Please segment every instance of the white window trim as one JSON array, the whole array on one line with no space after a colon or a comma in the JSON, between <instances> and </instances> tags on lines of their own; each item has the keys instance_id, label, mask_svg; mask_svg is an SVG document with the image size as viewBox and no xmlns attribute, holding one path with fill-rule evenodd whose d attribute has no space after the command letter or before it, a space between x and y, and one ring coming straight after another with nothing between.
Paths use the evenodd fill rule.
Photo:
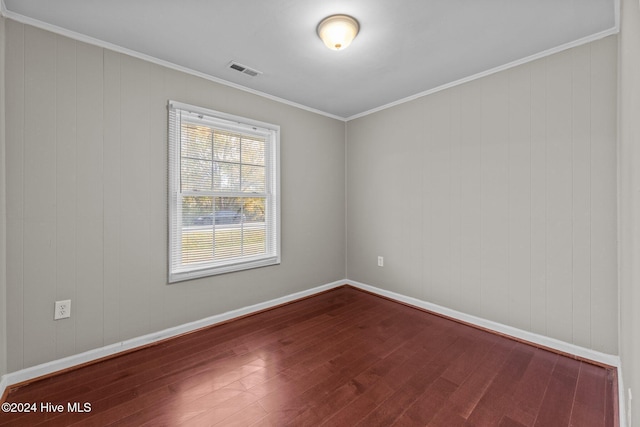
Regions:
<instances>
[{"instance_id":1,"label":"white window trim","mask_svg":"<svg viewBox=\"0 0 640 427\"><path fill-rule=\"evenodd\" d=\"M203 277L273 265L280 264L281 260L280 160L280 127L276 125L170 100L168 104L169 121L168 136L169 156L168 193L168 227L169 231L168 254L168 282L173 283ZM266 157L268 175L266 180L267 192L270 196L273 205L270 210L276 217L272 224L275 228L274 233L267 233L269 239L275 239L275 243L267 242L267 245L275 248L275 254L239 258L213 263L207 263L199 267L194 265L187 267L173 268L173 253L180 253L171 249L181 244L181 230L178 225L182 223L178 201L180 186L180 144L174 141L180 141L180 125L172 126L171 113L176 110L180 110L199 115L214 126L233 131L245 131L256 132L268 135L271 147L268 152ZM225 196L234 196L226 193ZM242 196L248 196L245 192Z\"/></svg>"}]
</instances>

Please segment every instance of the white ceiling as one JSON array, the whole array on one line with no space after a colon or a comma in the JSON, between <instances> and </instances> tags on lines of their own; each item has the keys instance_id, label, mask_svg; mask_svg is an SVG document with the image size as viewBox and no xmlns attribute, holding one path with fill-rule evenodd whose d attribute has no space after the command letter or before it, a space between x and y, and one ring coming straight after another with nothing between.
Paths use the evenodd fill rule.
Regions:
<instances>
[{"instance_id":1,"label":"white ceiling","mask_svg":"<svg viewBox=\"0 0 640 427\"><path fill-rule=\"evenodd\" d=\"M616 0L296 0L5 0L7 17L50 28L59 27L67 34L71 32L97 39L133 51L338 117L349 118L414 95L559 47L617 31ZM325 16L342 13L354 16L361 24L360 33L348 49L338 52L327 49L316 35L316 26ZM252 78L226 67L233 60L263 72L260 76Z\"/></svg>"}]
</instances>

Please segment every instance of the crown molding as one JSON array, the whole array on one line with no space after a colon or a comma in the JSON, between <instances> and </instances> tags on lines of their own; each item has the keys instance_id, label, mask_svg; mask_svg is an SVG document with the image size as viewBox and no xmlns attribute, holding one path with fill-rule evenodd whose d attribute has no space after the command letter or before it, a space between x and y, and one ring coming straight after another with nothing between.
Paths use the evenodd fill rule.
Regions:
<instances>
[{"instance_id":1,"label":"crown molding","mask_svg":"<svg viewBox=\"0 0 640 427\"><path fill-rule=\"evenodd\" d=\"M152 63L198 77L262 97L277 102L343 122L347 122L363 117L463 84L503 71L579 46L619 33L620 27L620 0L614 0L614 26L609 29L526 57L434 88L391 102L357 114L346 117L339 116L244 86L195 70L107 42L13 12L7 10L4 0L0 0L0 16L58 34L76 40L124 54Z\"/></svg>"},{"instance_id":2,"label":"crown molding","mask_svg":"<svg viewBox=\"0 0 640 427\"><path fill-rule=\"evenodd\" d=\"M2 16L17 22L25 24L82 42L123 54L171 69L201 78L219 84L256 95L273 101L326 117L344 122L345 118L279 97L235 83L195 70L130 49L54 25L7 10L4 4L4 0L0 0L2 3Z\"/></svg>"},{"instance_id":3,"label":"crown molding","mask_svg":"<svg viewBox=\"0 0 640 427\"><path fill-rule=\"evenodd\" d=\"M592 35L558 46L529 56L467 77L445 84L375 108L348 117L344 120L347 122L415 100L456 86L460 85L506 70L543 58L547 57L566 50L599 40L608 36L619 33L619 0L616 0L615 23L614 27Z\"/></svg>"}]
</instances>

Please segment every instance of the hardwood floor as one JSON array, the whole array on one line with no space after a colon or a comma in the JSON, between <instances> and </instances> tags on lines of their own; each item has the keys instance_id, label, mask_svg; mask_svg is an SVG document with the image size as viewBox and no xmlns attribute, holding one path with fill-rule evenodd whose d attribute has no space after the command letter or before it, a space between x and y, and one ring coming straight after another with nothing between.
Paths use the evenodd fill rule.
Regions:
<instances>
[{"instance_id":1,"label":"hardwood floor","mask_svg":"<svg viewBox=\"0 0 640 427\"><path fill-rule=\"evenodd\" d=\"M533 426L616 426L616 370L568 358L345 286L301 301L184 336L11 390L6 402L37 403L38 413L0 414L0 425L76 425L99 426L111 425L266 426L493 426L510 427ZM69 413L68 403L91 404L90 412ZM42 412L40 404L63 405L63 412Z\"/></svg>"}]
</instances>

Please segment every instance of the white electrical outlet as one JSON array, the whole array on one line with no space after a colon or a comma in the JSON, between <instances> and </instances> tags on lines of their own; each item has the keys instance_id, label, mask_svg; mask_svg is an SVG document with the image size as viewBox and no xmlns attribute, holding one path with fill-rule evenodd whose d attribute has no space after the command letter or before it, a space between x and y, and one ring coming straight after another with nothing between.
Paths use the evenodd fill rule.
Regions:
<instances>
[{"instance_id":1,"label":"white electrical outlet","mask_svg":"<svg viewBox=\"0 0 640 427\"><path fill-rule=\"evenodd\" d=\"M57 320L71 317L71 300L63 300L61 301L56 301L55 304L54 320Z\"/></svg>"},{"instance_id":2,"label":"white electrical outlet","mask_svg":"<svg viewBox=\"0 0 640 427\"><path fill-rule=\"evenodd\" d=\"M378 259L377 264L379 267L383 267L384 265L384 260L383 256L378 256Z\"/></svg>"}]
</instances>

